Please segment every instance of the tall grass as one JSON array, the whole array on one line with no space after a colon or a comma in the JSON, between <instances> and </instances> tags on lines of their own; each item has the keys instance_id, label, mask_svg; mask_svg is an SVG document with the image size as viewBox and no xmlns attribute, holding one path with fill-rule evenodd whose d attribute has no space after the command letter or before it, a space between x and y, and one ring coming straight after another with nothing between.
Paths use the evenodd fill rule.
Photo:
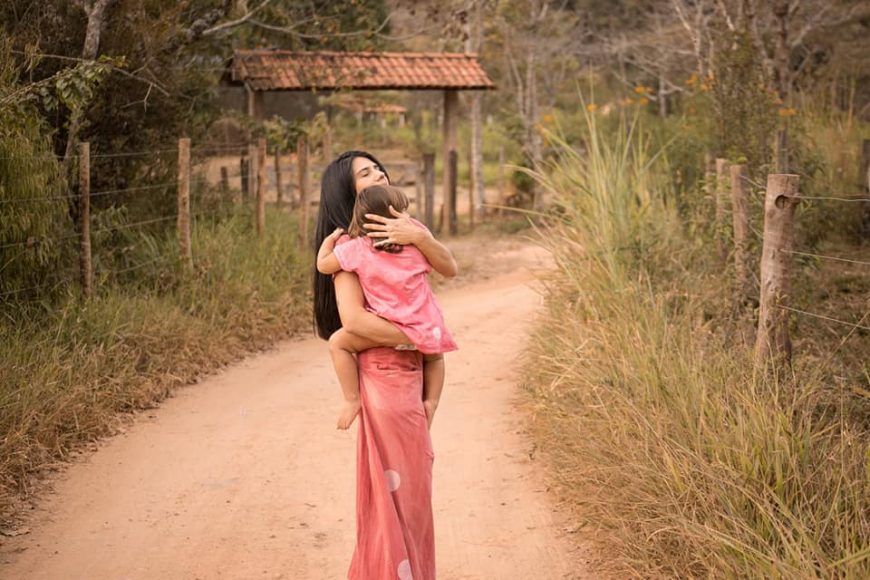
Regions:
<instances>
[{"instance_id":1,"label":"tall grass","mask_svg":"<svg viewBox=\"0 0 870 580\"><path fill-rule=\"evenodd\" d=\"M749 355L718 329L717 299L728 286L721 274L706 274L704 244L686 238L665 201L662 155L648 150L640 131L630 125L612 135L599 131L590 115L588 140L576 150L562 141L558 158L537 177L554 194L562 217L541 234L559 267L546 284L547 311L533 336L526 363L534 436L545 453L561 494L577 506L578 516L596 521L604 544L614 546L619 573L648 577L808 577L866 578L870 573L870 431L821 397L826 379L824 368L807 368L798 360L790 376L755 375Z\"/></svg>"},{"instance_id":2,"label":"tall grass","mask_svg":"<svg viewBox=\"0 0 870 580\"><path fill-rule=\"evenodd\" d=\"M125 280L104 281L95 297L83 305L74 291L57 303L5 306L0 321L0 486L0 517L11 517L16 499L27 495L32 476L81 444L112 432L118 426L120 412L151 407L177 387L307 325L309 318L308 282L309 258L295 254L296 223L287 213L268 212L266 235L260 241L250 229L251 216L243 210L224 222L200 222L193 231L194 272L185 272L172 256L178 253L171 234L140 245L164 260L130 272Z\"/></svg>"}]
</instances>

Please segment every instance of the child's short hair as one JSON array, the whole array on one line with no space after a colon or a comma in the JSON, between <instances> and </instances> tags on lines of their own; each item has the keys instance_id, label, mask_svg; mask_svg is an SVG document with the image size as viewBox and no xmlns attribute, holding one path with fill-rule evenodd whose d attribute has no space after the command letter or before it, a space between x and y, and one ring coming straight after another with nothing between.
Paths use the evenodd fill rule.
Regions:
<instances>
[{"instance_id":1,"label":"child's short hair","mask_svg":"<svg viewBox=\"0 0 870 580\"><path fill-rule=\"evenodd\" d=\"M389 211L389 206L400 212L406 211L409 206L409 200L402 190L390 185L372 185L359 192L356 198L348 233L352 238L367 234L363 225L366 221L365 214L374 214L389 218L395 217Z\"/></svg>"}]
</instances>

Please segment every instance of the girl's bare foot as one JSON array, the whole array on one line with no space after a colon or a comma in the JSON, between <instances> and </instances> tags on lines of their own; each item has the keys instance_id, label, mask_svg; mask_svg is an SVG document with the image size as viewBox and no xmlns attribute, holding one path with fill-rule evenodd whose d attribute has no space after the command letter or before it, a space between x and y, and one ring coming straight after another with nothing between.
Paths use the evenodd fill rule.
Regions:
<instances>
[{"instance_id":1,"label":"girl's bare foot","mask_svg":"<svg viewBox=\"0 0 870 580\"><path fill-rule=\"evenodd\" d=\"M430 400L424 400L423 403L424 409L426 413L428 425L428 428L431 428L432 420L433 422L434 415L438 405L438 401Z\"/></svg>"},{"instance_id":2,"label":"girl's bare foot","mask_svg":"<svg viewBox=\"0 0 870 580\"><path fill-rule=\"evenodd\" d=\"M337 429L344 430L348 429L353 422L360 411L361 406L359 400L353 401L345 401L337 422Z\"/></svg>"}]
</instances>

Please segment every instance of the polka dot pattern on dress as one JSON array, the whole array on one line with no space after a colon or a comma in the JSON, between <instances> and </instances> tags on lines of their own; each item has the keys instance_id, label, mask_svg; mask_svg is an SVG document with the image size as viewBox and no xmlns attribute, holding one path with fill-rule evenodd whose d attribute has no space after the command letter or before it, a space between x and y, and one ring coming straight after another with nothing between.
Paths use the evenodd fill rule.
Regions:
<instances>
[{"instance_id":1,"label":"polka dot pattern on dress","mask_svg":"<svg viewBox=\"0 0 870 580\"><path fill-rule=\"evenodd\" d=\"M398 579L401 580L413 580L413 577L409 560L406 559L399 563L397 571Z\"/></svg>"},{"instance_id":2,"label":"polka dot pattern on dress","mask_svg":"<svg viewBox=\"0 0 870 580\"><path fill-rule=\"evenodd\" d=\"M384 473L388 490L392 492L396 491L399 488L401 481L400 475L397 471L390 469L384 471Z\"/></svg>"}]
</instances>

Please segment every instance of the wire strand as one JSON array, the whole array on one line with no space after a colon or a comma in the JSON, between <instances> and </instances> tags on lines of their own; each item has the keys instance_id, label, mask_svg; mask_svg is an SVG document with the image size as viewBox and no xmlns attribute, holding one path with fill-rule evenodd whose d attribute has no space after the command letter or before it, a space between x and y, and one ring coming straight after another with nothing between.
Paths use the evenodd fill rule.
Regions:
<instances>
[{"instance_id":1,"label":"wire strand","mask_svg":"<svg viewBox=\"0 0 870 580\"><path fill-rule=\"evenodd\" d=\"M119 193L137 191L145 191L178 185L176 181L169 183L152 185L110 190L104 190L90 193L89 197L97 197ZM62 200L79 198L80 194L69 194L71 195L49 196L38 198L32 198L12 200L0 200L1 204L18 203L25 203L45 201Z\"/></svg>"},{"instance_id":2,"label":"wire strand","mask_svg":"<svg viewBox=\"0 0 870 580\"><path fill-rule=\"evenodd\" d=\"M96 154L90 155L91 159L104 158L136 157L137 156L150 156L167 153L178 152L177 147L172 149L152 150L148 151L130 152L116 153Z\"/></svg>"},{"instance_id":3,"label":"wire strand","mask_svg":"<svg viewBox=\"0 0 870 580\"><path fill-rule=\"evenodd\" d=\"M129 267L121 269L106 269L105 271L115 275L132 271L140 269L146 266L160 262L166 262L170 260L171 256L161 256L157 258Z\"/></svg>"},{"instance_id":4,"label":"wire strand","mask_svg":"<svg viewBox=\"0 0 870 580\"><path fill-rule=\"evenodd\" d=\"M790 307L782 305L779 305L780 308L801 314L820 319L845 325L854 328L866 330L870 331L870 326L865 326L848 322L818 314L813 313Z\"/></svg>"},{"instance_id":5,"label":"wire strand","mask_svg":"<svg viewBox=\"0 0 870 580\"><path fill-rule=\"evenodd\" d=\"M855 197L845 197L823 196L805 196L801 195L798 199L805 200L827 200L831 201L854 202L859 202L870 203L870 198L866 197L865 198Z\"/></svg>"},{"instance_id":6,"label":"wire strand","mask_svg":"<svg viewBox=\"0 0 870 580\"><path fill-rule=\"evenodd\" d=\"M786 253L805 256L844 262L862 265L870 266L870 262L850 259L838 257L815 254L811 253L788 250L783 249L782 251Z\"/></svg>"}]
</instances>

